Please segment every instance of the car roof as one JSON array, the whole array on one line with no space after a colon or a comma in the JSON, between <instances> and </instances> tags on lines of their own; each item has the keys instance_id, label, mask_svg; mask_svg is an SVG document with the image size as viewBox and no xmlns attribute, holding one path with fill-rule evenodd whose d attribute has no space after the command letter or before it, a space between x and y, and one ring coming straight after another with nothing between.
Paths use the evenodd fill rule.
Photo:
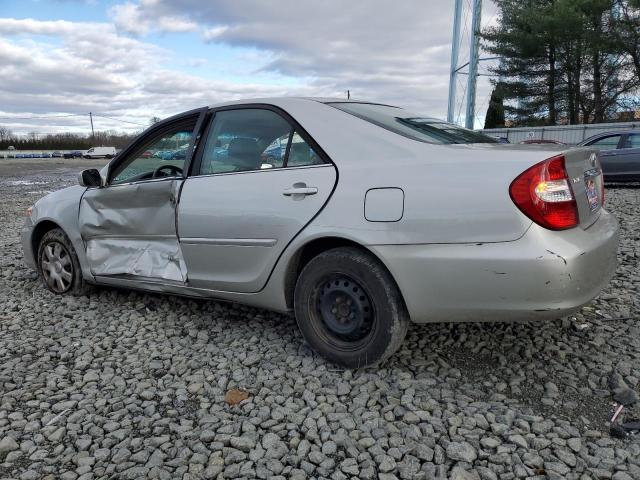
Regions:
<instances>
[{"instance_id":1,"label":"car roof","mask_svg":"<svg viewBox=\"0 0 640 480\"><path fill-rule=\"evenodd\" d=\"M604 132L594 135L593 136L593 137L598 136L610 135L615 134L623 134L636 133L640 133L640 130L628 129L624 129L626 130L615 130Z\"/></svg>"},{"instance_id":2,"label":"car roof","mask_svg":"<svg viewBox=\"0 0 640 480\"><path fill-rule=\"evenodd\" d=\"M635 129L627 129L623 130L615 130L598 133L591 136L583 140L580 144L599 138L615 135L636 134L640 134L640 130Z\"/></svg>"},{"instance_id":3,"label":"car roof","mask_svg":"<svg viewBox=\"0 0 640 480\"><path fill-rule=\"evenodd\" d=\"M288 97L264 97L236 100L208 105L208 108L216 108L235 105L258 104L268 104L278 106L284 106L293 102L311 102L327 104L328 103L356 103L380 105L394 106L378 102L354 99L348 99L333 97L304 97L290 96Z\"/></svg>"}]
</instances>

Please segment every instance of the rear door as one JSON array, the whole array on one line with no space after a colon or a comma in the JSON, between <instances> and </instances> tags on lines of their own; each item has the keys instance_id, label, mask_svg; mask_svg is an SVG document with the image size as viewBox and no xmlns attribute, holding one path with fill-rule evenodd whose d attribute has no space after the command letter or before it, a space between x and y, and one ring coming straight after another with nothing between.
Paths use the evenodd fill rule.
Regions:
<instances>
[{"instance_id":1,"label":"rear door","mask_svg":"<svg viewBox=\"0 0 640 480\"><path fill-rule=\"evenodd\" d=\"M621 134L613 134L601 137L587 144L590 148L594 148L600 151L600 158L605 179L609 180L613 180L620 175L621 169L621 164L618 158L618 149L622 142L624 136Z\"/></svg>"},{"instance_id":2,"label":"rear door","mask_svg":"<svg viewBox=\"0 0 640 480\"><path fill-rule=\"evenodd\" d=\"M194 111L175 119L157 125L144 134L109 165L106 186L87 189L80 202L79 225L91 271L96 276L121 277L140 280L186 282L187 272L177 237L175 208L178 195L194 146L197 130L205 111ZM176 154L161 158L158 153L162 151L178 152L186 148L189 153L185 155Z\"/></svg>"},{"instance_id":3,"label":"rear door","mask_svg":"<svg viewBox=\"0 0 640 480\"><path fill-rule=\"evenodd\" d=\"M628 133L623 139L619 149L616 151L615 162L617 170L617 174L620 180L631 180L640 179L640 133Z\"/></svg>"},{"instance_id":4,"label":"rear door","mask_svg":"<svg viewBox=\"0 0 640 480\"><path fill-rule=\"evenodd\" d=\"M183 186L178 209L178 228L181 245L189 275L189 286L218 290L238 292L256 292L263 288L280 255L288 244L323 207L332 193L337 177L336 169L320 148L296 122L274 107L260 106L227 108L217 111L205 134L205 143L199 152L192 171Z\"/></svg>"}]
</instances>

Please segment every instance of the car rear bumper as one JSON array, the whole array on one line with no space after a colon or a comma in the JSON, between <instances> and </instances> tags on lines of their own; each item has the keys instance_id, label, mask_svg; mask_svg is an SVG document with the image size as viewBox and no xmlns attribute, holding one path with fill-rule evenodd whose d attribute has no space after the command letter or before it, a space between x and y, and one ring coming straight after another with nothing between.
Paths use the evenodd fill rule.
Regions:
<instances>
[{"instance_id":1,"label":"car rear bumper","mask_svg":"<svg viewBox=\"0 0 640 480\"><path fill-rule=\"evenodd\" d=\"M598 220L585 230L578 228L558 232L550 231L533 224L523 237L515 241L495 243L370 246L371 250L386 264L399 286L413 321L417 323L478 321L504 321L559 318L575 311L598 295L614 274L617 263L618 228L615 217L603 210Z\"/></svg>"}]
</instances>

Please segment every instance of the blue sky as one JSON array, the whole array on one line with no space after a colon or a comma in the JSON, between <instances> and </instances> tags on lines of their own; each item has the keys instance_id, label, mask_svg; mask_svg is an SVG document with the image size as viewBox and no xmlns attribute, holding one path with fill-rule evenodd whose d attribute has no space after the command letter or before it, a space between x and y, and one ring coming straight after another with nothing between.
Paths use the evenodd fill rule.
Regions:
<instances>
[{"instance_id":1,"label":"blue sky","mask_svg":"<svg viewBox=\"0 0 640 480\"><path fill-rule=\"evenodd\" d=\"M89 110L126 121L100 120L100 128L132 131L146 125L150 116L167 116L193 107L240 98L288 95L343 96L348 88L355 97L392 103L440 117L445 117L453 2L449 0L407 0L399 7L386 0L327 0L323 2L301 2L292 0L119 0L0 0L3 14L0 25L0 95L0 124L20 133L86 129L84 116ZM489 88L486 77L480 87L479 105L481 110ZM78 114L53 121L44 117L62 114ZM485 15L485 20L493 15L491 5ZM16 120L35 116L32 120Z\"/></svg>"}]
</instances>

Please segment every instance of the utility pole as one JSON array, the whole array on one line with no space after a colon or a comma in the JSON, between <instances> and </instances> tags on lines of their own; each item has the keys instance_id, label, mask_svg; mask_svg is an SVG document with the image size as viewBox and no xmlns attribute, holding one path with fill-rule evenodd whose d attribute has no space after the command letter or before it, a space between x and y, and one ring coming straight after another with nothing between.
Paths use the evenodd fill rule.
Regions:
<instances>
[{"instance_id":1,"label":"utility pole","mask_svg":"<svg viewBox=\"0 0 640 480\"><path fill-rule=\"evenodd\" d=\"M89 112L90 118L91 127L92 133L92 139L95 139L94 129L92 117L92 112Z\"/></svg>"},{"instance_id":2,"label":"utility pole","mask_svg":"<svg viewBox=\"0 0 640 480\"><path fill-rule=\"evenodd\" d=\"M347 99L350 99L350 90L347 90Z\"/></svg>"},{"instance_id":3,"label":"utility pole","mask_svg":"<svg viewBox=\"0 0 640 480\"><path fill-rule=\"evenodd\" d=\"M458 62L460 42L460 29L462 9L462 0L455 0L454 21L452 43L450 75L448 104L447 121L451 123L454 122L454 116L456 96Z\"/></svg>"},{"instance_id":4,"label":"utility pole","mask_svg":"<svg viewBox=\"0 0 640 480\"><path fill-rule=\"evenodd\" d=\"M472 20L469 50L469 62L462 65L458 65L460 53L461 37L461 24L463 16L463 0L455 0L450 73L447 119L450 123L455 121L457 78L458 74L464 74L468 75L467 82L465 120L465 126L468 128L473 128L475 116L475 108L476 86L478 74L478 62L484 60L490 60L490 58L479 59L480 36L482 5L482 0L471 0L472 6ZM460 71L468 67L467 72Z\"/></svg>"},{"instance_id":5,"label":"utility pole","mask_svg":"<svg viewBox=\"0 0 640 480\"><path fill-rule=\"evenodd\" d=\"M474 0L472 15L472 25L470 41L470 54L467 91L466 113L465 120L465 127L470 129L474 128L475 112L476 89L478 73L478 60L480 41L480 36L479 36L481 24L482 0Z\"/></svg>"}]
</instances>

